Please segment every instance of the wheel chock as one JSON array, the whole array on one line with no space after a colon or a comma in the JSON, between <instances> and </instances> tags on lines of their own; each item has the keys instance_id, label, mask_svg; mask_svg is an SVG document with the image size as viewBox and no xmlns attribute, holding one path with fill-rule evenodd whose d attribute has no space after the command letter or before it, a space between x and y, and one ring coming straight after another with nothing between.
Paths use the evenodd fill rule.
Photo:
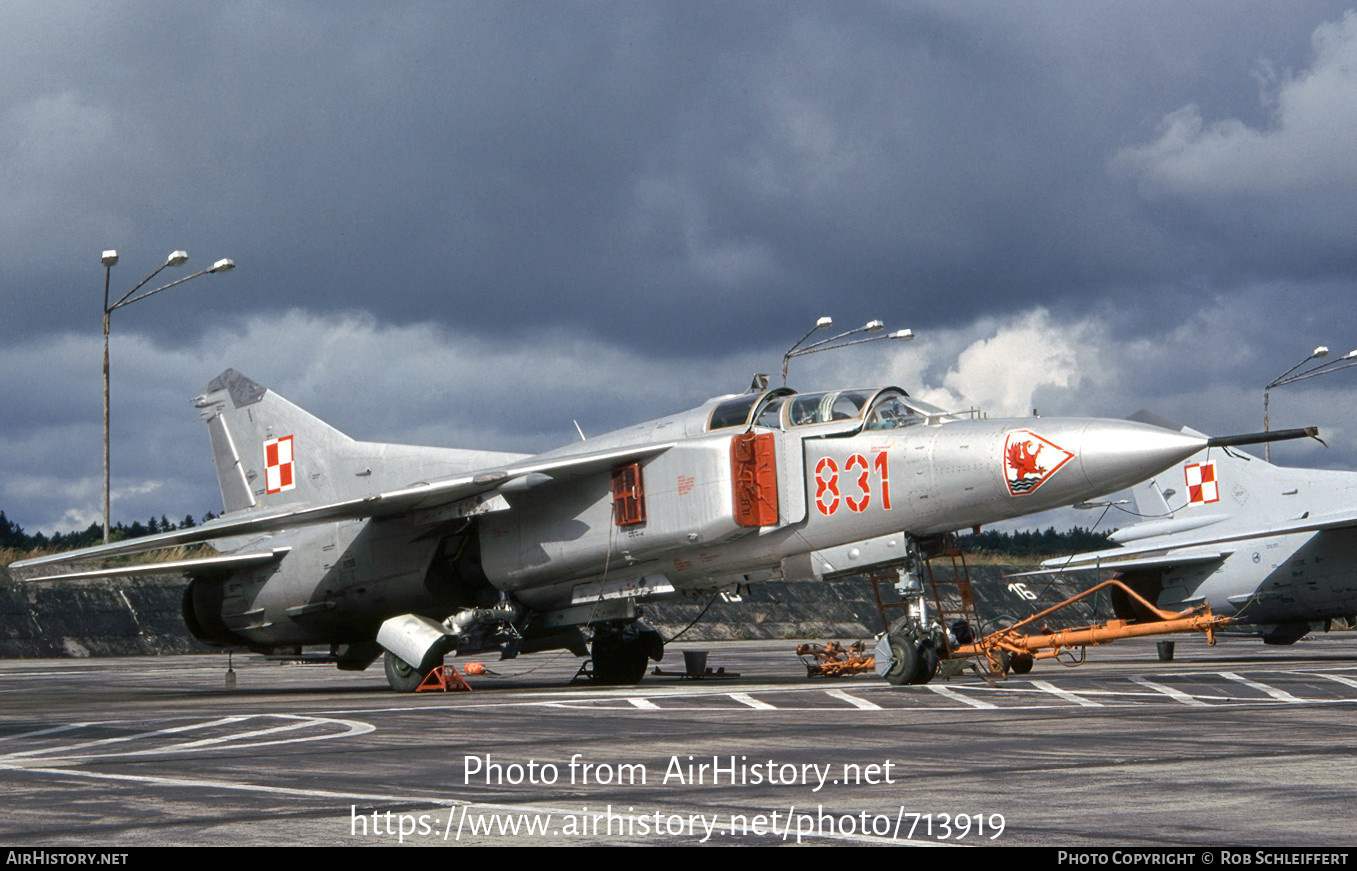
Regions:
<instances>
[{"instance_id":1,"label":"wheel chock","mask_svg":"<svg viewBox=\"0 0 1357 871\"><path fill-rule=\"evenodd\" d=\"M452 665L441 665L434 668L426 677L416 689L415 692L432 692L471 691L472 687Z\"/></svg>"}]
</instances>

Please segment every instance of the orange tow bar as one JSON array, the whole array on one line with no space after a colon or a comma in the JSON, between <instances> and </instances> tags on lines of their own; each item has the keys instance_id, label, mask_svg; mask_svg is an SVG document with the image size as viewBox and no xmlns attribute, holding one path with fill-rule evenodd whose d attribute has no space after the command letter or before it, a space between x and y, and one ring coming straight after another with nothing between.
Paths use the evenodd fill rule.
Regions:
<instances>
[{"instance_id":1,"label":"orange tow bar","mask_svg":"<svg viewBox=\"0 0 1357 871\"><path fill-rule=\"evenodd\" d=\"M1119 580L1106 581L1037 614L985 636L973 643L958 646L949 650L947 658L977 657L987 660L992 674L1024 674L1031 670L1033 660L1057 657L1065 649L1100 645L1127 638L1205 631L1208 644L1215 645L1214 631L1230 623L1232 618L1214 615L1206 604L1180 612L1164 611L1154 606ZM1158 618L1147 622L1131 623L1125 620L1113 620L1087 627L1056 630L1042 629L1041 634L1024 634L1023 628L1111 585L1117 586Z\"/></svg>"}]
</instances>

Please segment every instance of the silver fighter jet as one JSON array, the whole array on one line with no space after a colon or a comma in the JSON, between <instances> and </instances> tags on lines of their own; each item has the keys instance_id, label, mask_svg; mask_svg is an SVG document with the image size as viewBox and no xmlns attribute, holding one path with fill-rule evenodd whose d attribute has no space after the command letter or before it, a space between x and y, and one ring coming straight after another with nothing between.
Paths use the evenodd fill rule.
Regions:
<instances>
[{"instance_id":1,"label":"silver fighter jet","mask_svg":"<svg viewBox=\"0 0 1357 871\"><path fill-rule=\"evenodd\" d=\"M1257 630L1266 644L1293 644L1317 625L1339 617L1352 621L1357 611L1357 472L1283 468L1230 448L1212 448L1195 454L1132 489L1136 512L1143 520L1111 534L1120 547L1045 562L1046 571L1098 568L1118 573L1121 581L1164 610L1179 611L1205 603L1216 613ZM1129 596L1112 597L1119 618L1135 620L1143 618ZM1171 642L1161 642L1160 657L1172 658ZM1196 435L1193 430L1182 428L1183 435Z\"/></svg>"},{"instance_id":2,"label":"silver fighter jet","mask_svg":"<svg viewBox=\"0 0 1357 871\"><path fill-rule=\"evenodd\" d=\"M388 680L395 690L412 690L449 652L519 654L561 648L592 657L594 676L603 683L635 683L664 651L661 637L641 620L638 603L649 597L706 594L761 580L830 578L908 562L916 539L1079 502L1128 487L1204 448L1207 438L1144 423L1102 419L974 419L942 412L891 386L804 394L781 388L717 397L696 408L535 455L357 442L239 373L227 370L195 400L209 433L226 513L203 526L14 564L18 570L211 540L219 556L47 576L98 577L174 571L189 577L182 610L192 634L209 644L267 652L328 644L330 659L343 669L363 670L384 654Z\"/></svg>"}]
</instances>

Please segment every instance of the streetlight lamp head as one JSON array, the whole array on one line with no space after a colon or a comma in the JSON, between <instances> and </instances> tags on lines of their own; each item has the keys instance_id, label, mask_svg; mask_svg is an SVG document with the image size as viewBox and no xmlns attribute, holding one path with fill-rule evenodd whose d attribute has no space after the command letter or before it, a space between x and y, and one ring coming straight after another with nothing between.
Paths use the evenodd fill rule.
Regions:
<instances>
[{"instance_id":1,"label":"streetlight lamp head","mask_svg":"<svg viewBox=\"0 0 1357 871\"><path fill-rule=\"evenodd\" d=\"M234 260L229 259L221 259L214 264L213 268L209 271L213 273L230 271L235 268Z\"/></svg>"},{"instance_id":2,"label":"streetlight lamp head","mask_svg":"<svg viewBox=\"0 0 1357 871\"><path fill-rule=\"evenodd\" d=\"M187 261L188 255L186 251L181 250L177 250L172 252L167 259L167 266L178 266Z\"/></svg>"},{"instance_id":3,"label":"streetlight lamp head","mask_svg":"<svg viewBox=\"0 0 1357 871\"><path fill-rule=\"evenodd\" d=\"M119 258L116 250L104 250L100 262L106 267L110 267L116 264Z\"/></svg>"},{"instance_id":4,"label":"streetlight lamp head","mask_svg":"<svg viewBox=\"0 0 1357 871\"><path fill-rule=\"evenodd\" d=\"M832 317L820 317L816 323L816 329L832 326L833 322Z\"/></svg>"},{"instance_id":5,"label":"streetlight lamp head","mask_svg":"<svg viewBox=\"0 0 1357 871\"><path fill-rule=\"evenodd\" d=\"M910 340L915 337L912 329L903 329L891 334L891 338L899 340Z\"/></svg>"},{"instance_id":6,"label":"streetlight lamp head","mask_svg":"<svg viewBox=\"0 0 1357 871\"><path fill-rule=\"evenodd\" d=\"M1312 353L1312 358L1320 358L1328 355L1330 349L1326 346L1317 346Z\"/></svg>"},{"instance_id":7,"label":"streetlight lamp head","mask_svg":"<svg viewBox=\"0 0 1357 871\"><path fill-rule=\"evenodd\" d=\"M879 320L872 320L865 325L863 329L869 331L881 330L884 326L884 323Z\"/></svg>"}]
</instances>

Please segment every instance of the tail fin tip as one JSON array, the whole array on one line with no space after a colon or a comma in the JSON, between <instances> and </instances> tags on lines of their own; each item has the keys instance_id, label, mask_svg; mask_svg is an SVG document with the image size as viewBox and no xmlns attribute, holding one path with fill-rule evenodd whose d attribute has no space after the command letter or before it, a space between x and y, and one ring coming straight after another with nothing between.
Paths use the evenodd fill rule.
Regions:
<instances>
[{"instance_id":1,"label":"tail fin tip","mask_svg":"<svg viewBox=\"0 0 1357 871\"><path fill-rule=\"evenodd\" d=\"M204 391L204 398L216 393L226 392L237 409L256 403L265 395L267 389L233 369L228 369L208 384Z\"/></svg>"}]
</instances>

